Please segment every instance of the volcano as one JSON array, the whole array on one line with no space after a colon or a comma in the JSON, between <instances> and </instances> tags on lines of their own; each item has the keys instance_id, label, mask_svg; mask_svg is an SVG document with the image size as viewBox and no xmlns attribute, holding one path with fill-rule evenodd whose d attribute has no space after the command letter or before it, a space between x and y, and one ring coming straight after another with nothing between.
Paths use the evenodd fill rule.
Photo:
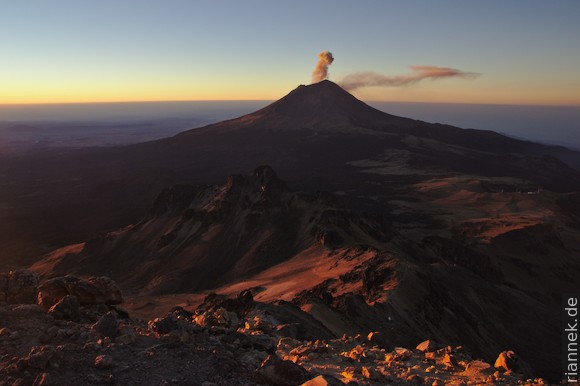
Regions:
<instances>
[{"instance_id":1,"label":"volcano","mask_svg":"<svg viewBox=\"0 0 580 386\"><path fill-rule=\"evenodd\" d=\"M126 149L126 160L135 166L163 167L188 177L218 180L231 172L242 173L260 164L268 164L301 187L308 189L326 189L348 185L365 186L366 182L360 179L361 174L369 179L369 175L416 176L466 174L520 178L554 191L577 191L580 187L580 154L561 147L542 145L510 138L491 131L469 130L394 116L372 108L332 82L325 80L308 86L300 86L281 99L258 111L238 118L187 131L169 139L134 146Z\"/></svg>"}]
</instances>

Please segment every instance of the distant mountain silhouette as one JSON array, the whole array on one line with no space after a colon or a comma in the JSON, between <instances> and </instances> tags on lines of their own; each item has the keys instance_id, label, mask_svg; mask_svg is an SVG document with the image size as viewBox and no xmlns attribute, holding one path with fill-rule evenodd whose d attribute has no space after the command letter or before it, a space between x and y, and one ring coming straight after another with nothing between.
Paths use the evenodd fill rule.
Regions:
<instances>
[{"instance_id":1,"label":"distant mountain silhouette","mask_svg":"<svg viewBox=\"0 0 580 386\"><path fill-rule=\"evenodd\" d=\"M352 168L351 162L365 160L376 164L385 162L385 157L405 158L406 167L416 170L413 174L425 174L426 167L432 173L467 173L490 176L505 176L522 178L552 190L571 191L580 188L580 168L580 153L556 146L548 146L515 139L490 131L468 129L398 117L376 110L353 96L331 81L326 80L309 86L300 86L281 99L258 111L238 118L187 131L171 138L139 145L126 149L128 160L143 165L169 168L195 178L205 175L218 178L231 172L242 172L259 164L268 163L301 186L305 176L315 169L317 176L333 174L337 169L346 182L352 180L352 174L344 170Z\"/></svg>"},{"instance_id":2,"label":"distant mountain silhouette","mask_svg":"<svg viewBox=\"0 0 580 386\"><path fill-rule=\"evenodd\" d=\"M406 120L385 113L370 106L359 100L336 84L327 80L309 86L301 85L284 97L262 109L239 118L218 123L210 126L214 131L217 127L222 130L248 128L282 130L296 130L303 129L340 131L346 129L351 130L358 127L368 130L373 128L378 129L385 124L400 123Z\"/></svg>"}]
</instances>

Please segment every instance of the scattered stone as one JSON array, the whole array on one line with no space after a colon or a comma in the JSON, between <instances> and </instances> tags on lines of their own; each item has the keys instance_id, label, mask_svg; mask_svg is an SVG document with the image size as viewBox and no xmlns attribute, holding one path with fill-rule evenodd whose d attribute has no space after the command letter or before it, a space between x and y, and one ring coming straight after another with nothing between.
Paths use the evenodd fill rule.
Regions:
<instances>
[{"instance_id":1,"label":"scattered stone","mask_svg":"<svg viewBox=\"0 0 580 386\"><path fill-rule=\"evenodd\" d=\"M43 372L38 375L35 380L33 384L33 386L49 386L56 385L50 373Z\"/></svg>"},{"instance_id":2,"label":"scattered stone","mask_svg":"<svg viewBox=\"0 0 580 386\"><path fill-rule=\"evenodd\" d=\"M80 305L76 297L71 295L65 295L59 302L54 305L49 309L48 314L52 316L56 319L61 319L73 321L80 321Z\"/></svg>"},{"instance_id":3,"label":"scattered stone","mask_svg":"<svg viewBox=\"0 0 580 386\"><path fill-rule=\"evenodd\" d=\"M365 357L365 352L364 348L360 345L358 345L348 352L344 352L340 354L343 356L349 358L353 360L359 361L362 359L361 358Z\"/></svg>"},{"instance_id":4,"label":"scattered stone","mask_svg":"<svg viewBox=\"0 0 580 386\"><path fill-rule=\"evenodd\" d=\"M271 352L275 347L276 345L274 338L268 335L254 335L252 340L252 346L261 351Z\"/></svg>"},{"instance_id":5,"label":"scattered stone","mask_svg":"<svg viewBox=\"0 0 580 386\"><path fill-rule=\"evenodd\" d=\"M128 345L132 344L136 341L137 337L135 330L131 329L125 329L119 333L121 334L115 338L114 341L116 344L123 345Z\"/></svg>"},{"instance_id":6,"label":"scattered stone","mask_svg":"<svg viewBox=\"0 0 580 386\"><path fill-rule=\"evenodd\" d=\"M404 360L408 359L412 357L412 351L405 348L397 347L396 347L394 351L395 359L400 360Z\"/></svg>"},{"instance_id":7,"label":"scattered stone","mask_svg":"<svg viewBox=\"0 0 580 386\"><path fill-rule=\"evenodd\" d=\"M434 341L430 340L426 340L416 346L416 349L419 350L423 352L435 352L438 348L439 344L438 346Z\"/></svg>"},{"instance_id":8,"label":"scattered stone","mask_svg":"<svg viewBox=\"0 0 580 386\"><path fill-rule=\"evenodd\" d=\"M98 289L104 298L104 301L98 301L98 303L96 298L93 304L104 303L102 304L113 305L121 304L123 301L122 293L117 283L110 278L105 276L98 277L91 277L87 279L87 282L91 284Z\"/></svg>"},{"instance_id":9,"label":"scattered stone","mask_svg":"<svg viewBox=\"0 0 580 386\"><path fill-rule=\"evenodd\" d=\"M292 350L292 347L296 347L300 342L290 337L282 337L284 338L280 338L277 344L277 349L280 350Z\"/></svg>"},{"instance_id":10,"label":"scattered stone","mask_svg":"<svg viewBox=\"0 0 580 386\"><path fill-rule=\"evenodd\" d=\"M455 369L459 367L459 364L455 358L452 354L445 354L442 360L443 366L444 364L447 368L454 369Z\"/></svg>"},{"instance_id":11,"label":"scattered stone","mask_svg":"<svg viewBox=\"0 0 580 386\"><path fill-rule=\"evenodd\" d=\"M38 297L37 295L38 304L46 310L48 310L65 296L70 294L66 284L66 280L71 280L74 278L71 276L64 276L66 277L50 279L44 282L39 286L38 291Z\"/></svg>"},{"instance_id":12,"label":"scattered stone","mask_svg":"<svg viewBox=\"0 0 580 386\"><path fill-rule=\"evenodd\" d=\"M332 376L328 375L320 375L302 384L301 386L344 386L344 383Z\"/></svg>"},{"instance_id":13,"label":"scattered stone","mask_svg":"<svg viewBox=\"0 0 580 386\"><path fill-rule=\"evenodd\" d=\"M501 352L495 362L494 367L501 370L506 371L512 371L515 369L517 360L515 353L512 351L505 351Z\"/></svg>"},{"instance_id":14,"label":"scattered stone","mask_svg":"<svg viewBox=\"0 0 580 386\"><path fill-rule=\"evenodd\" d=\"M118 321L115 313L111 311L101 317L92 327L93 331L101 337L109 337L114 338L118 333Z\"/></svg>"},{"instance_id":15,"label":"scattered stone","mask_svg":"<svg viewBox=\"0 0 580 386\"><path fill-rule=\"evenodd\" d=\"M264 361L265 361L268 356L268 354L264 352L253 350L249 351L245 351L239 358L240 362L248 365L254 369L259 368Z\"/></svg>"},{"instance_id":16,"label":"scattered stone","mask_svg":"<svg viewBox=\"0 0 580 386\"><path fill-rule=\"evenodd\" d=\"M291 324L286 324L280 325L276 327L276 333L280 335L285 337L289 337L295 339L298 337L299 333L299 324L295 323L289 323Z\"/></svg>"},{"instance_id":17,"label":"scattered stone","mask_svg":"<svg viewBox=\"0 0 580 386\"><path fill-rule=\"evenodd\" d=\"M26 359L29 367L44 370L47 366L49 362L53 357L55 353L54 347L50 346L33 346L30 351Z\"/></svg>"},{"instance_id":18,"label":"scattered stone","mask_svg":"<svg viewBox=\"0 0 580 386\"><path fill-rule=\"evenodd\" d=\"M376 370L371 367L362 366L361 370L361 374L363 377L368 379L377 381L381 378L379 373L375 371Z\"/></svg>"},{"instance_id":19,"label":"scattered stone","mask_svg":"<svg viewBox=\"0 0 580 386\"><path fill-rule=\"evenodd\" d=\"M46 316L46 314L42 308L35 304L25 304L16 306L12 310L12 315L18 317L27 318L42 318Z\"/></svg>"},{"instance_id":20,"label":"scattered stone","mask_svg":"<svg viewBox=\"0 0 580 386\"><path fill-rule=\"evenodd\" d=\"M167 336L167 337L170 341L184 343L189 341L190 337L187 331L181 330L183 329L177 329L179 330L174 330L170 332Z\"/></svg>"},{"instance_id":21,"label":"scattered stone","mask_svg":"<svg viewBox=\"0 0 580 386\"><path fill-rule=\"evenodd\" d=\"M522 375L524 379L532 378L532 374L531 367L528 363L522 360L512 351L502 351L499 355L494 364L495 368L501 371L518 373Z\"/></svg>"},{"instance_id":22,"label":"scattered stone","mask_svg":"<svg viewBox=\"0 0 580 386\"><path fill-rule=\"evenodd\" d=\"M367 337L368 342L372 344L373 345L383 348L387 348L388 344L386 339L382 333L378 332L370 332Z\"/></svg>"},{"instance_id":23,"label":"scattered stone","mask_svg":"<svg viewBox=\"0 0 580 386\"><path fill-rule=\"evenodd\" d=\"M6 297L8 289L8 275L5 273L1 273L0 271L0 303L6 302Z\"/></svg>"},{"instance_id":24,"label":"scattered stone","mask_svg":"<svg viewBox=\"0 0 580 386\"><path fill-rule=\"evenodd\" d=\"M38 275L31 271L24 269L12 271L7 275L7 287L5 293L6 302L10 304L31 304L36 303L38 288Z\"/></svg>"},{"instance_id":25,"label":"scattered stone","mask_svg":"<svg viewBox=\"0 0 580 386\"><path fill-rule=\"evenodd\" d=\"M178 318L172 313L165 317L161 318L156 318L153 320L148 322L149 328L153 331L159 334L168 334L173 331L181 329L180 322Z\"/></svg>"},{"instance_id":26,"label":"scattered stone","mask_svg":"<svg viewBox=\"0 0 580 386\"><path fill-rule=\"evenodd\" d=\"M356 337L346 335L341 339L319 336L307 330L308 324L277 313L275 308L257 302L247 306L246 312L236 313L229 309L223 295L210 296L206 305L193 313L177 306L165 317L146 322L133 318L122 320L113 306L104 304L75 305L76 296L69 293L66 283L81 289L76 278L59 281L65 293L47 312L35 304L17 305L0 304L0 350L0 386L24 385L89 384L128 384L159 385L186 384L194 379L196 384L209 386L237 384L304 385L308 386L345 385L413 384L435 386L495 384L505 385L518 383L533 386L545 385L541 379L522 381L522 361L518 359L515 364L507 361L515 359L515 354L504 353L504 362L514 370L495 371L487 362L470 360L471 356L458 348L446 347L437 350L434 343L425 344L425 351L397 347L386 353L382 333L374 332ZM46 299L58 292L56 284L52 292L46 290L42 298ZM443 365L454 372L442 372ZM240 309L243 302L235 298ZM280 337L286 334L300 338ZM80 311L80 321L77 317L77 306ZM39 342L45 346L31 347ZM86 280L94 288L98 285ZM319 376L310 380L311 374Z\"/></svg>"},{"instance_id":27,"label":"scattered stone","mask_svg":"<svg viewBox=\"0 0 580 386\"><path fill-rule=\"evenodd\" d=\"M258 382L262 382L280 386L289 386L300 385L307 381L310 377L305 369L298 365L290 361L286 361L282 360L275 355L270 355L262 364L262 365L256 372L256 379Z\"/></svg>"},{"instance_id":28,"label":"scattered stone","mask_svg":"<svg viewBox=\"0 0 580 386\"><path fill-rule=\"evenodd\" d=\"M111 356L107 355L100 355L95 358L94 362L94 366L99 369L106 369L112 367L113 363L113 360Z\"/></svg>"},{"instance_id":29,"label":"scattered stone","mask_svg":"<svg viewBox=\"0 0 580 386\"><path fill-rule=\"evenodd\" d=\"M425 383L424 379L420 376L416 374L414 374L407 377L406 380L409 384L422 385L426 384Z\"/></svg>"},{"instance_id":30,"label":"scattered stone","mask_svg":"<svg viewBox=\"0 0 580 386\"><path fill-rule=\"evenodd\" d=\"M348 379L352 379L355 375L357 373L357 369L355 367L349 366L348 368L347 366L341 374L344 378Z\"/></svg>"},{"instance_id":31,"label":"scattered stone","mask_svg":"<svg viewBox=\"0 0 580 386\"><path fill-rule=\"evenodd\" d=\"M466 368L467 373L468 372L475 373L485 373L489 372L491 368L490 364L480 360L474 360L470 362L469 362Z\"/></svg>"}]
</instances>

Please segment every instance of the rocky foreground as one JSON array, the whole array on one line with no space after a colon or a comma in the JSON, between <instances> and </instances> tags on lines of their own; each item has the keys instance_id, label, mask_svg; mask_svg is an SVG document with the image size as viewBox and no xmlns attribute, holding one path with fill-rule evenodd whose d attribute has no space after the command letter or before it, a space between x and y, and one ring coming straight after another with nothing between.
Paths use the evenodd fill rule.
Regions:
<instances>
[{"instance_id":1,"label":"rocky foreground","mask_svg":"<svg viewBox=\"0 0 580 386\"><path fill-rule=\"evenodd\" d=\"M511 385L517 384L538 385L547 384L541 379L531 379L531 369L511 351L501 352L494 365L472 357L460 347L443 346L432 341L421 342L415 349L395 347L379 333L373 332L339 338L313 339L324 332L285 302L273 305L255 302L249 290L232 299L210 294L196 310L190 311L177 307L163 317L148 321L133 318L118 305L122 302L121 292L113 281L105 277L82 279L70 276L51 279L39 285L36 275L30 271L20 270L1 277L0 288L0 386L17 385L241 385L474 385L486 384Z\"/></svg>"}]
</instances>

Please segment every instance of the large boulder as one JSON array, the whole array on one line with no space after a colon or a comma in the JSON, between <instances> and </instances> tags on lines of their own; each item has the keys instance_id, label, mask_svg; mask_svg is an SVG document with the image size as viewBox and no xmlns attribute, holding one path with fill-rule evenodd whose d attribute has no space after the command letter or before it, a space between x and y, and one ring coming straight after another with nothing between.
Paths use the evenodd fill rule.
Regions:
<instances>
[{"instance_id":1,"label":"large boulder","mask_svg":"<svg viewBox=\"0 0 580 386\"><path fill-rule=\"evenodd\" d=\"M120 288L115 281L108 277L104 276L98 277L91 277L87 279L87 282L91 284L98 289L105 299L104 304L110 305L114 305L123 303L123 299L122 294Z\"/></svg>"},{"instance_id":2,"label":"large boulder","mask_svg":"<svg viewBox=\"0 0 580 386\"><path fill-rule=\"evenodd\" d=\"M13 271L9 273L4 281L5 291L4 290L5 297L5 301L11 304L31 304L36 303L38 288L38 277L36 273L25 269ZM2 284L0 281L0 287Z\"/></svg>"},{"instance_id":3,"label":"large boulder","mask_svg":"<svg viewBox=\"0 0 580 386\"><path fill-rule=\"evenodd\" d=\"M70 294L67 285L67 281L72 281L78 279L71 276L67 276L63 277L60 277L48 280L42 283L39 287L38 298L37 296L38 304L46 310L50 309L54 305L60 301L61 299Z\"/></svg>"},{"instance_id":4,"label":"large boulder","mask_svg":"<svg viewBox=\"0 0 580 386\"><path fill-rule=\"evenodd\" d=\"M96 305L101 304L112 305L119 304L123 302L122 294L117 284L111 279L107 277L91 277L85 280L72 276L64 276L50 279L42 283L38 290L38 302L43 308L48 309L58 302L67 295L71 295L76 297L80 305Z\"/></svg>"},{"instance_id":5,"label":"large boulder","mask_svg":"<svg viewBox=\"0 0 580 386\"><path fill-rule=\"evenodd\" d=\"M182 329L182 321L178 317L173 314L169 314L168 316L161 318L155 318L154 320L150 320L148 323L149 328L153 331L159 334L168 334L174 331Z\"/></svg>"}]
</instances>

